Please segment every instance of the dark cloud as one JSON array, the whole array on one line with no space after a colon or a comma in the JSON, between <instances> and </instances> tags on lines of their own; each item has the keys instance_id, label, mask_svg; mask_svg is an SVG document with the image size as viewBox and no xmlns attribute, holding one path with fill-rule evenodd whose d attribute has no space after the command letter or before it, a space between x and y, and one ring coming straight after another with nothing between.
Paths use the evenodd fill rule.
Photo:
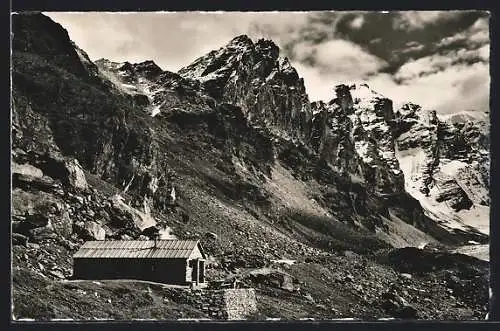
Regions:
<instances>
[{"instance_id":1,"label":"dark cloud","mask_svg":"<svg viewBox=\"0 0 500 331\"><path fill-rule=\"evenodd\" d=\"M392 64L390 68L395 72L399 66L411 59L426 56L436 52L436 44L446 38L457 34L469 28L480 18L486 15L482 12L465 12L437 13L435 20L422 20L414 19L409 22L418 22L423 24L419 28L407 29L395 29L394 25L398 22L403 21L404 17L419 16L419 14L392 12L386 14L377 12L364 14L364 25L359 29L353 30L348 23L352 20L353 15L348 15L342 18L337 26L337 36L364 46L368 52ZM381 38L379 42L373 43L377 38Z\"/></svg>"}]
</instances>

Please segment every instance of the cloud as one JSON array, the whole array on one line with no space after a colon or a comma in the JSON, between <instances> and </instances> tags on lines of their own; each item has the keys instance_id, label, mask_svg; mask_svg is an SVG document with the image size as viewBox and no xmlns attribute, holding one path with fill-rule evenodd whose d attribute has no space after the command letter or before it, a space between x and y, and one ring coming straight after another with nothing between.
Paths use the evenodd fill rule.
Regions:
<instances>
[{"instance_id":1,"label":"cloud","mask_svg":"<svg viewBox=\"0 0 500 331\"><path fill-rule=\"evenodd\" d=\"M407 85L412 91L414 98L419 97L421 103L428 108L437 110L441 113L452 113L467 110L473 110L484 111L489 109L489 86L490 82L489 75L489 66L481 63L476 63L472 65L459 65L450 67L441 72L414 80L411 84ZM428 86L440 87L433 94L429 93Z\"/></svg>"},{"instance_id":2,"label":"cloud","mask_svg":"<svg viewBox=\"0 0 500 331\"><path fill-rule=\"evenodd\" d=\"M489 29L488 18L481 17L476 20L476 22L467 29L451 36L443 38L440 42L435 45L438 47L446 47L452 45L456 45L465 44L471 47L482 45L489 43Z\"/></svg>"},{"instance_id":3,"label":"cloud","mask_svg":"<svg viewBox=\"0 0 500 331\"><path fill-rule=\"evenodd\" d=\"M364 51L360 46L348 41L340 39L336 39L317 44L305 43L296 44L293 50L293 57L296 62L306 62L307 58L312 66L317 66L320 71L327 74L336 74L344 76L354 75L359 78L375 73L387 64L382 60Z\"/></svg>"},{"instance_id":4,"label":"cloud","mask_svg":"<svg viewBox=\"0 0 500 331\"><path fill-rule=\"evenodd\" d=\"M89 57L93 60L104 57L110 60L136 62L147 60L153 60L165 70L175 71L189 64L195 59L214 49L221 47L238 34L248 34L254 38L273 36L279 44L283 36L292 37L294 28L305 25L310 14L296 12L268 13L244 12L154 12L120 13L93 12L87 13L74 13L52 12L46 14L67 29L71 38L83 49L88 53ZM258 24L261 28L255 28Z\"/></svg>"},{"instance_id":5,"label":"cloud","mask_svg":"<svg viewBox=\"0 0 500 331\"><path fill-rule=\"evenodd\" d=\"M396 80L406 83L410 80L420 77L441 72L454 65L461 64L470 64L478 62L488 63L489 59L489 46L486 45L478 49L472 49L472 50L463 48L450 51L442 55L438 54L420 58L414 61L408 62L401 66L394 76Z\"/></svg>"},{"instance_id":6,"label":"cloud","mask_svg":"<svg viewBox=\"0 0 500 331\"><path fill-rule=\"evenodd\" d=\"M334 86L342 82L342 77L337 77L337 79L330 75L324 75L316 68L296 62L291 64L295 67L299 74L304 80L304 84L309 97L311 101L315 101L322 100L327 101L332 99L334 94Z\"/></svg>"},{"instance_id":7,"label":"cloud","mask_svg":"<svg viewBox=\"0 0 500 331\"><path fill-rule=\"evenodd\" d=\"M489 86L490 82L489 73L489 65L482 63L475 63L471 65L462 64L448 67L441 71L420 77L415 77L404 84L398 84L393 80L391 75L383 74L372 78L368 83L370 87L390 98L397 104L409 101L416 103L427 109L432 109L444 114L459 112L464 110L489 111Z\"/></svg>"},{"instance_id":8,"label":"cloud","mask_svg":"<svg viewBox=\"0 0 500 331\"><path fill-rule=\"evenodd\" d=\"M333 89L335 85L348 82L362 81L375 74L388 64L383 60L367 52L360 46L346 40L339 39L335 39L315 44L308 42L302 42L294 45L291 52L292 64L304 79L304 83L308 94L312 101L321 100L330 100L333 96Z\"/></svg>"},{"instance_id":9,"label":"cloud","mask_svg":"<svg viewBox=\"0 0 500 331\"><path fill-rule=\"evenodd\" d=\"M355 29L359 29L363 26L364 22L364 16L360 15L361 16L358 16L350 22L350 24L351 28Z\"/></svg>"},{"instance_id":10,"label":"cloud","mask_svg":"<svg viewBox=\"0 0 500 331\"><path fill-rule=\"evenodd\" d=\"M452 20L457 18L461 15L460 11L408 11L406 12L400 12L398 18L394 20L394 28L405 30L417 30L422 29L429 25L435 24L440 21Z\"/></svg>"},{"instance_id":11,"label":"cloud","mask_svg":"<svg viewBox=\"0 0 500 331\"><path fill-rule=\"evenodd\" d=\"M471 64L463 62L451 65L450 63L467 53L466 51L456 52L455 59L451 59L445 56L428 57L405 65L396 73L397 77L405 77L404 84L399 83L392 74L378 73L368 77L349 75L345 73L326 73L321 71L316 67L295 63L294 65L303 78L311 100L331 100L333 96L333 87L337 84L359 82L364 81L373 89L393 100L395 107L409 101L416 103L427 109L433 109L442 114L454 113L466 110L489 111L489 93L490 87L489 66L488 62L478 62ZM468 53L487 58L486 54L482 54L489 46Z\"/></svg>"},{"instance_id":12,"label":"cloud","mask_svg":"<svg viewBox=\"0 0 500 331\"><path fill-rule=\"evenodd\" d=\"M409 41L400 47L393 50L390 55L390 60L393 64L391 69L396 70L400 65L404 63L405 59L412 59L421 55L422 54L426 54L427 46L416 41Z\"/></svg>"},{"instance_id":13,"label":"cloud","mask_svg":"<svg viewBox=\"0 0 500 331\"><path fill-rule=\"evenodd\" d=\"M333 86L343 83L365 82L374 90L393 100L395 108L405 102L410 101L420 105L426 109L432 109L444 114L459 112L465 110L488 111L489 107L489 65L482 63L476 63L472 65L460 65L449 67L440 72L421 77L415 77L406 84L397 84L391 74L380 74L361 80L348 77L321 74L316 68L296 64L295 67L303 78L311 100L331 100L333 96Z\"/></svg>"}]
</instances>

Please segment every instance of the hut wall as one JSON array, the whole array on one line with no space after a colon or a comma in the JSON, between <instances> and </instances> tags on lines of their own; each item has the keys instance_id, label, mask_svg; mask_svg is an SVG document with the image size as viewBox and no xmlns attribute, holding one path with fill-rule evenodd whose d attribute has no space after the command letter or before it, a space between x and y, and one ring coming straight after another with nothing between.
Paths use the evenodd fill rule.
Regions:
<instances>
[{"instance_id":1,"label":"hut wall","mask_svg":"<svg viewBox=\"0 0 500 331\"><path fill-rule=\"evenodd\" d=\"M188 283L186 276L186 259L136 259L126 258L122 259L100 258L78 258L74 260L74 277L78 279L137 279L164 283L184 285Z\"/></svg>"}]
</instances>

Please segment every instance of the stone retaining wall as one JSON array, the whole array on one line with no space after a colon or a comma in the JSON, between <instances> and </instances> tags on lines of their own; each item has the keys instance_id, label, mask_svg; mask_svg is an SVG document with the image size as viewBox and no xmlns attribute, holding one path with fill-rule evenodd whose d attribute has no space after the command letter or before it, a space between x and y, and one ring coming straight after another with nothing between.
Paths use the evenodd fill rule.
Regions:
<instances>
[{"instance_id":1,"label":"stone retaining wall","mask_svg":"<svg viewBox=\"0 0 500 331\"><path fill-rule=\"evenodd\" d=\"M251 288L246 289L234 289L212 290L203 289L183 291L179 298L180 301L191 305L205 313L212 319L229 320L245 320L248 316L257 312L257 308L255 290Z\"/></svg>"},{"instance_id":2,"label":"stone retaining wall","mask_svg":"<svg viewBox=\"0 0 500 331\"><path fill-rule=\"evenodd\" d=\"M257 312L257 308L255 290L253 289L227 289L223 291L226 312L228 320L239 320L246 319L248 316Z\"/></svg>"}]
</instances>

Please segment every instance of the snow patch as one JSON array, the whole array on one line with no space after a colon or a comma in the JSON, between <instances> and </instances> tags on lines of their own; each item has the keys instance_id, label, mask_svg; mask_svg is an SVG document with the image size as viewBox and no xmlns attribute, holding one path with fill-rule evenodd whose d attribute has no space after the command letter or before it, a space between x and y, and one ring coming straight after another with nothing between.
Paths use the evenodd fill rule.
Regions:
<instances>
[{"instance_id":1,"label":"snow patch","mask_svg":"<svg viewBox=\"0 0 500 331\"><path fill-rule=\"evenodd\" d=\"M160 106L156 105L158 106L154 106L151 112L151 116L154 117L160 113L161 113Z\"/></svg>"},{"instance_id":2,"label":"snow patch","mask_svg":"<svg viewBox=\"0 0 500 331\"><path fill-rule=\"evenodd\" d=\"M477 245L466 245L458 248L453 251L456 253L458 253L466 255L472 256L485 261L489 261L490 257L489 250L489 245L487 244L479 245L475 244Z\"/></svg>"},{"instance_id":3,"label":"snow patch","mask_svg":"<svg viewBox=\"0 0 500 331\"><path fill-rule=\"evenodd\" d=\"M296 263L296 260L286 259L281 259L277 260L271 260L272 262L277 263L289 265L294 265L292 264Z\"/></svg>"},{"instance_id":4,"label":"snow patch","mask_svg":"<svg viewBox=\"0 0 500 331\"><path fill-rule=\"evenodd\" d=\"M370 100L378 97L379 98L384 98L384 96L371 89L370 89L368 85L363 83L356 83L351 87L350 92L351 95L353 99L358 98L362 100Z\"/></svg>"},{"instance_id":5,"label":"snow patch","mask_svg":"<svg viewBox=\"0 0 500 331\"><path fill-rule=\"evenodd\" d=\"M484 112L478 111L463 111L459 112L450 114L439 114L437 115L438 117L441 121L445 121L453 123L464 123L470 121L488 121L489 119L488 115Z\"/></svg>"},{"instance_id":6,"label":"snow patch","mask_svg":"<svg viewBox=\"0 0 500 331\"><path fill-rule=\"evenodd\" d=\"M419 249L424 249L428 243L426 242L424 242L419 245L418 246Z\"/></svg>"},{"instance_id":7,"label":"snow patch","mask_svg":"<svg viewBox=\"0 0 500 331\"><path fill-rule=\"evenodd\" d=\"M440 202L436 202L436 197L440 192L437 184L431 188L428 197L419 190L421 175L421 171L426 161L426 156L424 150L420 148L415 148L403 150L399 150L396 143L396 157L398 160L405 179L405 190L413 197L418 200L423 208L426 215L450 231L457 229L467 232L472 231L471 227L485 234L489 235L489 206L474 205L468 210L462 210L457 212L448 205L446 201ZM441 171L454 177L457 170L462 168L465 163L458 161L451 161L442 168Z\"/></svg>"},{"instance_id":8,"label":"snow patch","mask_svg":"<svg viewBox=\"0 0 500 331\"><path fill-rule=\"evenodd\" d=\"M455 177L459 171L460 170L468 166L468 164L464 162L456 160L453 160L449 162L440 166L440 171L444 174L451 177Z\"/></svg>"},{"instance_id":9,"label":"snow patch","mask_svg":"<svg viewBox=\"0 0 500 331\"><path fill-rule=\"evenodd\" d=\"M356 141L355 144L355 149L357 153L362 159L364 162L368 164L374 161L374 159L370 156L369 155L369 150L370 146L369 146L368 142L364 141Z\"/></svg>"}]
</instances>

